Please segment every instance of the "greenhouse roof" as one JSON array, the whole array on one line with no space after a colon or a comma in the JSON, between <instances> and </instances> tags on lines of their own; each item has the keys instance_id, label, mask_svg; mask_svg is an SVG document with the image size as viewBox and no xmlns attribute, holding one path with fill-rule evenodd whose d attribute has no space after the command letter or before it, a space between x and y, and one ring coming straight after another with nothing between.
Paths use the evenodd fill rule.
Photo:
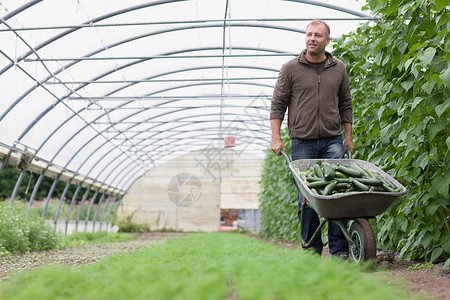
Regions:
<instances>
[{"instance_id":1,"label":"greenhouse roof","mask_svg":"<svg viewBox=\"0 0 450 300\"><path fill-rule=\"evenodd\" d=\"M82 182L95 183L122 195L138 177L160 163L192 151L224 148L224 137L231 136L236 140L236 150L250 152L260 157L270 145L271 133L268 119L271 95L281 65L304 49L304 34L306 26L312 19L323 19L330 25L332 39L352 30L371 16L361 12L361 1L294 1L268 0L224 1L208 0L186 1L89 1L83 0L61 1L56 0L32 1L7 0L0 2L0 86L1 90L0 113L0 158L3 164L24 160L32 171Z\"/></svg>"}]
</instances>

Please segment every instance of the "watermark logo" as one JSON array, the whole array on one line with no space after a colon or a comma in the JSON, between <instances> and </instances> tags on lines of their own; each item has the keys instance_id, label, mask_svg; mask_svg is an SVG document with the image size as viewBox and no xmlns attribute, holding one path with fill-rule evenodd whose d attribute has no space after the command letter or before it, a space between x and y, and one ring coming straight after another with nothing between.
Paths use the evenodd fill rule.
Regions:
<instances>
[{"instance_id":1,"label":"watermark logo","mask_svg":"<svg viewBox=\"0 0 450 300\"><path fill-rule=\"evenodd\" d=\"M199 200L202 193L202 189L200 181L195 175L188 173L179 173L170 180L168 187L168 194L169 198L174 204L178 206L187 207L194 206Z\"/></svg>"}]
</instances>

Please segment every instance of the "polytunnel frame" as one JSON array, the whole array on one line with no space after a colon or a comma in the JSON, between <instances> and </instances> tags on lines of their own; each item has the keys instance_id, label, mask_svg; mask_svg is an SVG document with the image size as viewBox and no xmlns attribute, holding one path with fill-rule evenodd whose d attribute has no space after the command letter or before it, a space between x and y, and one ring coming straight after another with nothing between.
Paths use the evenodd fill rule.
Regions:
<instances>
[{"instance_id":1,"label":"polytunnel frame","mask_svg":"<svg viewBox=\"0 0 450 300\"><path fill-rule=\"evenodd\" d=\"M101 78L119 70L132 66L139 63L146 62L152 58L147 58L149 59L144 59L135 61L111 70L104 73L90 80L92 81ZM50 111L53 109L53 105L51 105L38 116L21 134L18 139L19 142L38 121ZM37 153L41 149L53 134L60 128L69 120L74 117L79 115L87 107L85 107L80 110L74 113L71 117L67 119L58 126L43 142L37 149ZM235 47L232 49L241 50L252 50L272 52L277 52L277 50L269 49L258 48L248 47ZM170 55L189 52L196 51L201 51L205 49L199 48L192 49L186 49L169 52L162 55ZM7 110L7 112L0 117L0 121L5 117L6 113L12 110L13 106L17 105L21 101L15 101L14 105ZM64 66L57 71L61 71L75 64L80 61L77 61ZM128 84L109 93L110 94L117 92L121 89L126 88L133 84ZM89 84L87 84L76 87L73 92L74 93L83 88ZM38 86L40 86L52 78L52 76L48 76L45 81L41 81ZM18 99L22 99L34 90L34 87L25 94ZM71 94L69 94L61 98L58 98L60 103L66 98L69 98ZM102 51L106 49L101 49L93 52L88 55L93 55ZM207 50L216 50L221 49L218 47L208 47ZM51 161L55 159L57 155L62 149L60 149L54 156ZM120 42L113 45L115 46L123 43L125 41ZM126 42L130 41L135 39L136 37L127 40ZM256 83L247 83L250 85L254 85ZM106 140L110 141L112 140L105 137ZM231 84L238 84L236 81ZM203 85L208 84L212 84L210 83L203 83ZM60 72L56 72L53 74L57 74ZM175 89L180 87L172 87ZM89 122L88 126L92 125ZM171 74L168 72L166 75ZM278 53L284 53L279 51ZM162 92L161 90L156 92ZM105 96L101 97L105 99ZM113 147L116 149L119 147ZM68 166L66 164L65 168ZM177 71L171 72L173 73Z\"/></svg>"},{"instance_id":2,"label":"polytunnel frame","mask_svg":"<svg viewBox=\"0 0 450 300\"><path fill-rule=\"evenodd\" d=\"M20 57L20 59L15 61L11 59L2 51L1 52L6 58L10 60L13 64L6 68L0 70L0 75L13 65L18 67L17 63L23 60L26 61L32 61L32 60L25 58L32 54L35 54L37 58L36 61L41 61L44 67L44 68L48 70L43 62L45 60L39 58L39 56L36 51L44 47L52 42L77 30L84 27L90 26L94 23L114 16L140 9L158 5L169 4L177 2L185 1L187 0L167 0L165 1L156 1L152 3L148 3L134 6L116 11L96 18L92 20L88 23L84 23L78 27L70 29L55 36L46 43L41 44L39 48L34 49L27 44L25 40L21 39L30 49L30 51L24 55ZM115 189L116 197L114 197L113 206L112 204L108 214L108 223L109 221L114 204L118 198L120 199L116 202L119 204L123 198L123 196L126 191L117 191L119 186L113 187L109 186L103 190L102 194L100 199L103 199L108 190L110 191L107 197L106 203L103 209L104 211L100 224L100 228L102 225L104 216L108 201L113 194ZM369 16L360 13L337 6L313 1L289 0L282 0L285 1L320 6L333 9L358 16L363 18ZM201 26L204 28L218 27L222 27L225 32L225 27L240 26L250 26L268 28L277 29L281 29L281 26L272 26L256 24L231 24L237 20L229 19L225 19L221 20L215 20L222 22L223 20L223 25L219 25L215 24L213 25ZM85 126L76 133L68 140L63 145L50 162L47 162L47 167L43 168L39 178L33 190L33 194L38 189L41 179L45 174L51 165L53 167L53 161L59 153L67 144L72 139L79 133L93 122L88 123L90 124L85 124ZM66 169L72 160L75 158L76 154L74 154L69 160L61 171L61 173L56 175L54 184L56 185L57 180L63 175L63 172L67 171L72 172L73 176L67 182L63 194L65 194L71 184L72 180L75 180L81 167L76 171L74 172ZM8 19L42 1L42 0L36 1L31 1L23 5L12 12L6 15L1 21L8 26L6 22ZM44 80L38 83L36 79L37 84L27 92L17 99L14 105L18 103L30 93L34 91L38 87L46 88L42 85L52 78L57 79L54 75L58 73L65 68L61 68L57 73L53 73L49 71L50 75ZM88 178L89 174L94 167L94 165L91 169L79 183L73 197L71 201L70 209L71 209L81 187L85 182ZM86 199L87 195L90 193L91 189L97 181L95 177L88 186L82 199L82 204ZM8 163L12 150L11 146L9 151L3 159L0 167L0 175L3 168L6 163ZM199 29L199 26L187 26L182 29L181 27L169 30L164 31L168 32L176 30L193 29ZM95 194L96 195L100 192L103 185L105 185L107 178L113 173L111 173L104 179L103 183L97 182L101 185L96 189ZM20 140L25 136L28 131L24 131L19 140L15 143L13 148L15 148L17 144L20 144ZM58 99L58 104L60 103L64 104L63 101L66 97L61 98L54 95L52 96ZM144 132L138 132L131 138L124 139L128 141ZM7 110L0 118L0 122L7 113L11 110ZM148 59L159 58L155 56L153 57L149 57L142 61L147 61ZM78 226L79 216L81 210L81 206L76 221ZM180 131L170 136L176 136L182 134ZM129 148L127 151L121 151L122 153L118 155L120 156L127 154L123 152L128 152ZM20 176L16 184L17 188L20 184L19 179L23 176ZM59 208L58 213L55 219L55 226L58 220ZM68 64L71 66L75 64L81 60L76 60L72 64ZM75 113L70 117L72 118L76 116L78 112L72 111ZM119 131L117 135L119 135L124 131L128 131L126 129ZM15 30L14 32L17 37L21 38L19 34ZM192 115L185 118L197 117L200 115ZM247 82L242 82L241 84L251 85L251 83ZM25 70L21 68L24 73L32 78ZM105 143L109 142L114 138L106 139ZM127 128L130 129L140 124L141 123L136 123L136 125ZM112 147L108 152L113 151L117 147ZM68 217L66 221L66 226L65 233L67 233L67 227ZM180 125L172 128L183 127L187 125ZM90 82L86 82L86 86L91 83L95 83L95 81ZM97 208L96 215L97 216L100 206L100 204ZM219 80L222 80L222 86L225 80L223 77ZM128 119L133 115L129 115L123 119ZM142 111L138 112L139 113L152 108L150 107ZM131 100L123 105L127 105L129 103L133 101ZM21 151L18 149L14 149L18 153ZM293 29L289 29L285 28L281 30L291 30ZM67 83L59 80L61 84ZM142 82L143 81L136 81L135 84ZM76 152L79 153L84 146ZM173 111L166 113L169 114L177 111ZM225 50L225 42L222 49ZM205 49L199 49L199 51L205 51ZM214 57L220 57L220 55L214 55ZM112 110L119 109L121 108L116 107ZM42 148L45 143L38 147ZM151 93L153 94L161 92L161 91ZM60 125L64 124L67 120L61 123ZM119 205L118 204L115 208L116 211ZM126 88L125 86L117 90ZM126 177L122 177L121 182ZM261 51L261 49L256 49L257 51ZM172 89L178 88L182 88L180 87L175 87ZM209 127L212 129L218 127ZM232 49L237 50L234 46ZM30 125L27 130L31 129ZM111 123L111 127L115 126ZM101 135L102 132L96 134ZM25 170L23 170L21 174L22 175ZM51 91L46 90L51 94ZM88 160L86 159L83 165ZM176 101L183 101L180 99ZM105 114L107 114L106 109L105 110ZM210 116L214 114L207 114ZM298 30L293 30L294 31L298 32ZM214 84L220 84L218 83L211 83ZM128 180L133 177L132 175ZM10 200L13 201L14 197ZM101 98L100 96L95 98ZM106 153L102 158L106 156ZM32 201L30 200L30 206ZM94 227L95 225L95 219L94 221ZM179 108L182 109L187 109L185 108ZM102 24L97 24L100 26ZM75 94L77 92L72 92ZM143 147L148 147L144 145ZM98 174L97 176L97 177L101 174ZM61 199L64 197L62 195ZM92 201L91 203L91 204L95 201ZM222 113L219 114L222 116ZM123 160L126 161L126 158ZM48 193L51 194L51 191ZM226 24L228 21L228 25ZM98 51L100 52L104 50ZM228 0L227 5L228 7ZM225 15L226 18L226 12ZM115 212L114 215L115 218Z\"/></svg>"}]
</instances>

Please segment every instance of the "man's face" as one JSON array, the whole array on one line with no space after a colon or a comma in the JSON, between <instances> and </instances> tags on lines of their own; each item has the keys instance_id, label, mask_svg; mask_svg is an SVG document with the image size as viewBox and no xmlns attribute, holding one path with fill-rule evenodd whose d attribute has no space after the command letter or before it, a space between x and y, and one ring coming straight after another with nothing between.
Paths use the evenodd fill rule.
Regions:
<instances>
[{"instance_id":1,"label":"man's face","mask_svg":"<svg viewBox=\"0 0 450 300\"><path fill-rule=\"evenodd\" d=\"M325 51L325 47L329 44L330 40L327 36L327 30L325 26L321 24L310 24L306 30L306 38L305 40L307 52L313 55L317 55L322 53Z\"/></svg>"}]
</instances>

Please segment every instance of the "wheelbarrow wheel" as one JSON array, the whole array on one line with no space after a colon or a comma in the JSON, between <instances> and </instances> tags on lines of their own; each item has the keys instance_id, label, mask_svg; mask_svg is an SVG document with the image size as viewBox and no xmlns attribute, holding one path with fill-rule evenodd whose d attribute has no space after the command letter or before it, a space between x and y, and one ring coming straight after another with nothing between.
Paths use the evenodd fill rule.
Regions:
<instances>
[{"instance_id":1,"label":"wheelbarrow wheel","mask_svg":"<svg viewBox=\"0 0 450 300\"><path fill-rule=\"evenodd\" d=\"M349 252L351 257L353 261L358 262L366 261L372 259L376 258L376 245L375 236L372 228L370 224L367 219L361 218L357 218L352 224L349 231L351 238L355 244L353 247L349 245Z\"/></svg>"}]
</instances>

